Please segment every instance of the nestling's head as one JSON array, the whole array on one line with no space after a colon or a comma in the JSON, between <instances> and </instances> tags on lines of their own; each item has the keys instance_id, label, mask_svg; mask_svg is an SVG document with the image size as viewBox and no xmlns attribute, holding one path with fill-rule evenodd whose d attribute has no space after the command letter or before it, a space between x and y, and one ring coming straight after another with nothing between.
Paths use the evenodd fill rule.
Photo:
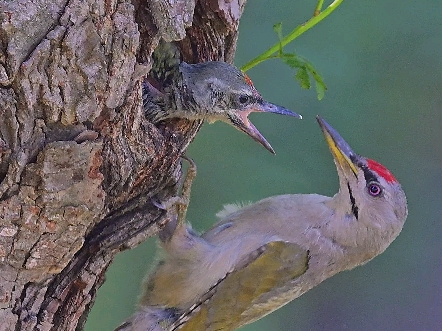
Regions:
<instances>
[{"instance_id":1,"label":"nestling's head","mask_svg":"<svg viewBox=\"0 0 442 331\"><path fill-rule=\"evenodd\" d=\"M271 146L256 128L248 119L248 115L253 112L266 112L292 116L301 118L301 116L283 107L265 101L258 92L249 78L237 68L224 62L213 61L195 64L180 63L180 71L183 77L184 86L192 97L194 102L201 111L205 113L205 118L210 122L220 120L232 125L250 136L274 154L274 152Z\"/></svg>"}]
</instances>

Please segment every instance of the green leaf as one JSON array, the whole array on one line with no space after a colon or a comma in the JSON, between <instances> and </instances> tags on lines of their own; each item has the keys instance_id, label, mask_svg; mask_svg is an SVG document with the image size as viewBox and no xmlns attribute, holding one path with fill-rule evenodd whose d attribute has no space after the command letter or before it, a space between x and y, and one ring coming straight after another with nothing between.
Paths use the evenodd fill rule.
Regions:
<instances>
[{"instance_id":1,"label":"green leaf","mask_svg":"<svg viewBox=\"0 0 442 331\"><path fill-rule=\"evenodd\" d=\"M291 53L282 53L280 56L281 60L285 63L292 68L300 68L304 66L304 64L301 58L295 54Z\"/></svg>"},{"instance_id":2,"label":"green leaf","mask_svg":"<svg viewBox=\"0 0 442 331\"><path fill-rule=\"evenodd\" d=\"M317 81L316 82L316 86L315 84L318 100L322 100L324 96L326 88L326 86L323 82L321 83Z\"/></svg>"},{"instance_id":3,"label":"green leaf","mask_svg":"<svg viewBox=\"0 0 442 331\"><path fill-rule=\"evenodd\" d=\"M311 81L310 74L315 81L316 90L318 99L320 100L324 97L326 86L321 77L314 67L309 61L298 55L294 53L283 53L279 56L282 61L292 68L298 69L296 73L295 78L299 82L301 87L305 89L311 89Z\"/></svg>"},{"instance_id":4,"label":"green leaf","mask_svg":"<svg viewBox=\"0 0 442 331\"><path fill-rule=\"evenodd\" d=\"M283 38L282 31L282 23L280 22L278 23L276 23L273 27L274 30L277 34L279 42L279 46L278 53L281 55L283 52L283 47L282 42L281 42Z\"/></svg>"},{"instance_id":5,"label":"green leaf","mask_svg":"<svg viewBox=\"0 0 442 331\"><path fill-rule=\"evenodd\" d=\"M295 76L295 77L299 82L302 88L306 89L310 89L311 87L310 78L307 70L304 66L303 68L299 68Z\"/></svg>"},{"instance_id":6,"label":"green leaf","mask_svg":"<svg viewBox=\"0 0 442 331\"><path fill-rule=\"evenodd\" d=\"M278 36L279 42L279 46L277 58L279 58L286 64L291 68L296 69L295 79L299 82L300 86L305 89L310 89L312 84L311 79L312 77L315 82L315 86L318 100L322 100L325 94L325 91L327 88L322 78L315 68L312 63L300 56L295 53L287 53L283 52L282 37L283 39L282 30L282 23L278 23L273 26L274 30Z\"/></svg>"},{"instance_id":7,"label":"green leaf","mask_svg":"<svg viewBox=\"0 0 442 331\"><path fill-rule=\"evenodd\" d=\"M280 22L273 25L274 32L275 31L277 33L279 41L281 41L283 37L282 32L282 23Z\"/></svg>"},{"instance_id":8,"label":"green leaf","mask_svg":"<svg viewBox=\"0 0 442 331\"><path fill-rule=\"evenodd\" d=\"M314 79L316 83L316 89L318 100L322 100L323 96L324 98L325 91L327 88L321 76L310 62L306 61L307 68Z\"/></svg>"}]
</instances>

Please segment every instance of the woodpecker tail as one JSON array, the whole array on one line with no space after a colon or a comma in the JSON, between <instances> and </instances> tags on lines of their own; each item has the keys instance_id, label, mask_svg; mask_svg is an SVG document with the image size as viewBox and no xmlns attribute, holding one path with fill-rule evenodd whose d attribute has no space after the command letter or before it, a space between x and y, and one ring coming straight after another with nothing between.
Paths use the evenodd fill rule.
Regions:
<instances>
[{"instance_id":1,"label":"woodpecker tail","mask_svg":"<svg viewBox=\"0 0 442 331\"><path fill-rule=\"evenodd\" d=\"M125 322L115 329L114 331L162 331L167 330L168 326L172 324L177 318L175 310L173 309L150 307L146 307L144 306Z\"/></svg>"}]
</instances>

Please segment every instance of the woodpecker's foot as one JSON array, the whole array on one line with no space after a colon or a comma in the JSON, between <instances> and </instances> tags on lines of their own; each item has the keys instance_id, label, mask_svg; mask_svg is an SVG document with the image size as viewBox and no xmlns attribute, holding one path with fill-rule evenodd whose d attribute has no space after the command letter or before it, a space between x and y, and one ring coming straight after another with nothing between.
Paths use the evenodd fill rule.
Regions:
<instances>
[{"instance_id":1,"label":"woodpecker's foot","mask_svg":"<svg viewBox=\"0 0 442 331\"><path fill-rule=\"evenodd\" d=\"M186 174L183 178L183 181L181 187L181 197L187 201L186 208L185 213L187 209L187 206L190 201L191 188L197 172L197 168L195 162L190 158L184 155L181 157L186 160L189 164ZM185 219L185 214L183 216Z\"/></svg>"},{"instance_id":2,"label":"woodpecker's foot","mask_svg":"<svg viewBox=\"0 0 442 331\"><path fill-rule=\"evenodd\" d=\"M187 205L188 203L187 199L184 198L179 196L173 196L162 202L160 202L152 198L151 201L153 205L162 210L168 211L168 210L172 209L172 207L179 205Z\"/></svg>"},{"instance_id":3,"label":"woodpecker's foot","mask_svg":"<svg viewBox=\"0 0 442 331\"><path fill-rule=\"evenodd\" d=\"M196 176L197 168L195 162L190 158L184 155L181 157L189 162L189 166L186 173L182 178L181 189L181 194L178 196L174 196L164 201L160 202L152 199L153 204L160 209L165 210L169 212L172 211L172 207L176 207L176 211L178 224L184 224L188 206L190 201L191 187L194 180Z\"/></svg>"}]
</instances>

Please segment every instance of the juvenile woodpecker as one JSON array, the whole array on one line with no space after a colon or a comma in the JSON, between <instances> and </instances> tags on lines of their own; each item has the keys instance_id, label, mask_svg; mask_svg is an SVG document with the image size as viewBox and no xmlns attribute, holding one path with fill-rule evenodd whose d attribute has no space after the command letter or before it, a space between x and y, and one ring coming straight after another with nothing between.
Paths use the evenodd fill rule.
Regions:
<instances>
[{"instance_id":1,"label":"juvenile woodpecker","mask_svg":"<svg viewBox=\"0 0 442 331\"><path fill-rule=\"evenodd\" d=\"M169 67L160 87L157 80L151 78L144 81L143 88L143 105L147 118L155 123L170 118L185 118L191 120L203 119L210 123L220 120L225 122L244 132L262 145L272 153L274 153L273 148L249 120L248 115L253 112L266 112L292 116L301 118L301 116L283 107L265 101L257 91L248 77L237 68L224 62L213 61L194 64L178 63L173 67Z\"/></svg>"},{"instance_id":2,"label":"juvenile woodpecker","mask_svg":"<svg viewBox=\"0 0 442 331\"><path fill-rule=\"evenodd\" d=\"M337 169L340 187L338 193L331 197L314 194L289 194L270 197L248 206L230 206L218 215L222 219L203 235L198 235L180 219L174 224L165 227L160 236L164 256L152 274L147 278L138 310L119 330L146 331L200 331L233 330L257 320L293 300L331 276L342 271L351 269L367 262L384 251L399 234L407 216L406 197L399 183L389 170L375 161L358 155L328 123L318 117L318 121L333 156Z\"/></svg>"}]
</instances>

